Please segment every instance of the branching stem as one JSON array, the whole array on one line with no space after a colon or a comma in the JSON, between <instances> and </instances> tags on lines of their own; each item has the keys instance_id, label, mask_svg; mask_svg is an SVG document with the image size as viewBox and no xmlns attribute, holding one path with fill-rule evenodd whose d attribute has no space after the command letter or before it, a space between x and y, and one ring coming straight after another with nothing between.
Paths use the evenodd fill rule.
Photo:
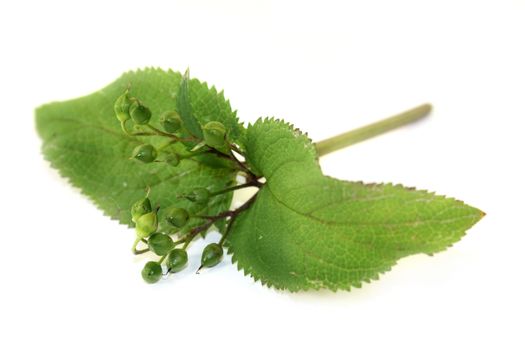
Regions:
<instances>
[{"instance_id":1,"label":"branching stem","mask_svg":"<svg viewBox=\"0 0 525 350\"><path fill-rule=\"evenodd\" d=\"M207 230L217 221L224 218L230 217L226 234L229 230L229 228L234 219L242 212L248 209L255 200L257 194L253 196L241 206L236 209L223 212L214 216L205 217L207 221L203 224L194 228L186 235L185 240L186 240L183 249L186 249L191 242L198 234ZM222 237L220 241L223 241Z\"/></svg>"},{"instance_id":2,"label":"branching stem","mask_svg":"<svg viewBox=\"0 0 525 350\"><path fill-rule=\"evenodd\" d=\"M137 248L138 243L142 241L143 242L145 241L146 245L147 243L148 242L142 239L137 237L132 247L132 251L134 255L139 255L145 253L149 251L149 248L147 248L139 250Z\"/></svg>"}]
</instances>

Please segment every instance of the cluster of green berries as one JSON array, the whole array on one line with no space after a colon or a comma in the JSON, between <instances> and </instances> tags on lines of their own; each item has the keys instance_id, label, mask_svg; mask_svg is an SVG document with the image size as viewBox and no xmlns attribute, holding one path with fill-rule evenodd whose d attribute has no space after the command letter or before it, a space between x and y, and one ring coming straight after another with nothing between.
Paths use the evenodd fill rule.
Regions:
<instances>
[{"instance_id":1,"label":"cluster of green berries","mask_svg":"<svg viewBox=\"0 0 525 350\"><path fill-rule=\"evenodd\" d=\"M155 283L159 281L163 274L161 263L163 260L166 265L168 273L175 273L181 271L187 265L188 257L186 250L186 245L182 248L176 248L176 242L167 234L158 232L158 210L152 208L150 199L147 197L138 201L133 205L131 210L132 220L135 224L137 242L141 240L147 240L148 249L155 254L162 257L161 262L153 261L147 262L142 271L142 276L145 281L149 283ZM201 267L212 267L218 264L222 260L223 252L222 246L216 243L210 243L203 251L201 259ZM190 215L186 209L174 207L168 209L165 218L166 222L171 226L177 229L183 228L189 221ZM204 197L199 197L205 193L202 189L198 189L192 193L192 198L197 198L202 201ZM206 190L206 202L209 194Z\"/></svg>"},{"instance_id":2,"label":"cluster of green berries","mask_svg":"<svg viewBox=\"0 0 525 350\"><path fill-rule=\"evenodd\" d=\"M200 154L195 150L218 152L229 154L231 148L226 128L221 122L211 121L201 126L202 137L197 137L187 132L181 117L175 110L166 111L159 116L160 129L151 124L153 113L142 101L135 97L131 96L128 89L122 95L118 97L114 105L114 112L124 132L131 136L137 136L156 135L170 138L170 144L180 142L184 145L187 151L184 155L171 151L167 152L163 146L157 148L151 144L142 144L133 149L132 158L143 163L164 162L172 166L178 166L181 160ZM135 248L140 241L147 243L149 248L140 252L150 251L160 257L160 261L150 261L146 263L142 271L142 278L149 283L157 283L163 275L163 263L170 274L183 270L188 263L188 255L185 248L194 236L189 235L189 240L174 241L170 235L159 231L158 208L153 208L148 196L136 202L131 209L132 220L135 224L136 240L133 249L135 253L140 253ZM190 214L185 208L174 207L166 210L164 217L168 225L178 231L187 225L191 218ZM201 267L213 267L221 261L223 256L222 240L220 243L211 243L204 248L201 258ZM222 191L211 193L207 188L196 188L181 197L200 206L206 205L211 197L223 193ZM133 123L138 133L131 133L127 128L127 123ZM184 243L182 249L177 246Z\"/></svg>"},{"instance_id":3,"label":"cluster of green berries","mask_svg":"<svg viewBox=\"0 0 525 350\"><path fill-rule=\"evenodd\" d=\"M152 114L151 110L138 99L129 95L131 94L127 91L118 97L114 105L115 115L120 122L123 130L129 134L125 124L131 120L136 126L148 126L151 120ZM202 132L203 136L201 140L194 140L200 142L199 146L207 146L221 151L229 148L229 144L227 138L227 131L225 127L221 122L215 121L211 121L202 126ZM175 111L167 111L162 113L159 120L162 130L152 129L176 137L184 132L184 127L183 122L179 114ZM132 152L132 158L145 163L150 163L156 161L159 155L159 151L151 144L143 144L136 147ZM179 155L171 153L162 160L172 166L178 166L182 157Z\"/></svg>"}]
</instances>

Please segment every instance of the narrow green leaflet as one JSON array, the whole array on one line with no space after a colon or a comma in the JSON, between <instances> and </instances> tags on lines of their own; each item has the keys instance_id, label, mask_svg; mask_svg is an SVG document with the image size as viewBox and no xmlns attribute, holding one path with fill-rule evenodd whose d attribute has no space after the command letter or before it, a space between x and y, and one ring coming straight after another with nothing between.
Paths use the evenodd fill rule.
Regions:
<instances>
[{"instance_id":1,"label":"narrow green leaflet","mask_svg":"<svg viewBox=\"0 0 525 350\"><path fill-rule=\"evenodd\" d=\"M400 259L406 256L419 253L433 254L445 249L461 238L484 214L479 210L453 199L399 186L388 184L367 184L337 180L323 175L317 161L315 147L307 137L283 122L265 118L248 127L246 138L246 155L249 161L268 181L258 193L254 204L237 218L228 237L229 251L239 268L264 284L293 291L326 288L333 290L360 287L362 283L378 278L380 273L387 271Z\"/></svg>"},{"instance_id":2,"label":"narrow green leaflet","mask_svg":"<svg viewBox=\"0 0 525 350\"><path fill-rule=\"evenodd\" d=\"M177 110L181 117L184 123L185 127L193 136L202 137L202 130L200 125L196 118L194 117L190 100L190 89L189 84L190 80L189 75L189 70L187 70L181 80L180 85L176 99L176 104Z\"/></svg>"},{"instance_id":3,"label":"narrow green leaflet","mask_svg":"<svg viewBox=\"0 0 525 350\"><path fill-rule=\"evenodd\" d=\"M147 187L151 188L150 198L162 208L158 215L162 220L163 210L175 203L194 211L201 208L190 208L193 204L181 200L177 197L196 187L204 187L212 191L220 190L235 183L236 171L214 160L198 162L193 159L183 160L178 167L169 167L162 163L141 164L129 159L133 148L142 142L150 143L158 147L167 142L158 136L139 137L140 141L124 134L114 114L113 107L116 99L127 89L152 110L152 124L158 126L160 113L176 109L176 98L183 79L179 73L157 69L148 69L127 73L113 83L101 90L88 96L64 102L51 103L38 108L36 114L37 129L43 140L43 154L57 170L87 195L108 215L125 224L131 224L130 207L137 200L144 197ZM245 131L222 94L193 78L189 83L189 98L192 102L192 113L201 123L211 120L219 120L233 130L231 134L234 141ZM231 202L231 193L213 197L207 207L202 209L202 214L213 215L228 209Z\"/></svg>"}]
</instances>

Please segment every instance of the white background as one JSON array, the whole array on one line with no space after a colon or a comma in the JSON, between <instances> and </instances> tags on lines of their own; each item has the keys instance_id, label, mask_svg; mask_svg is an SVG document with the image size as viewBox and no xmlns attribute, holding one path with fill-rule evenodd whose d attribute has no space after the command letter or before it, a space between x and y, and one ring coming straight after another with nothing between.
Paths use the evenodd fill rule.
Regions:
<instances>
[{"instance_id":1,"label":"white background","mask_svg":"<svg viewBox=\"0 0 525 350\"><path fill-rule=\"evenodd\" d=\"M129 1L5 1L0 4L1 226L0 349L150 349L171 348L246 349L370 348L436 349L475 348L524 349L524 253L525 249L523 167L525 100L525 2L520 0L468 1L158 1L139 2ZM206 273L194 275L202 242L192 246L189 269L154 286L143 283L139 273L145 261L129 254L134 232L109 220L44 162L34 127L34 108L46 102L85 95L105 86L126 70L147 66L157 66L179 70L191 67L192 75L223 88L245 122L268 115L284 118L307 132L315 141L382 118L427 101L436 107L428 120L325 157L321 162L325 173L342 179L400 183L453 196L485 211L488 215L452 248L433 257L415 256L403 260L380 280L348 293L317 292L294 294L267 289L236 270L228 260Z\"/></svg>"}]
</instances>

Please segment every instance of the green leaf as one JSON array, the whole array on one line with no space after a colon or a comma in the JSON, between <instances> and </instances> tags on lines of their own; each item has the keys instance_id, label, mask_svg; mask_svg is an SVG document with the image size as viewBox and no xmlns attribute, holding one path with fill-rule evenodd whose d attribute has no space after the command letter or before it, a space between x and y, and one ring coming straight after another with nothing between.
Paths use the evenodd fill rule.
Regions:
<instances>
[{"instance_id":1,"label":"green leaf","mask_svg":"<svg viewBox=\"0 0 525 350\"><path fill-rule=\"evenodd\" d=\"M182 119L185 127L193 136L200 138L203 136L201 127L197 119L194 117L190 100L190 89L189 84L190 80L189 75L189 68L185 73L181 80L180 87L177 94L176 103L178 112Z\"/></svg>"},{"instance_id":2,"label":"green leaf","mask_svg":"<svg viewBox=\"0 0 525 350\"><path fill-rule=\"evenodd\" d=\"M189 82L190 94L190 100L192 115L199 121L200 125L204 125L211 121L219 121L224 125L227 131L227 138L244 149L244 139L245 129L239 121L236 115L236 111L232 111L229 101L225 99L223 91L218 92L213 85L210 89L206 83L193 78Z\"/></svg>"},{"instance_id":3,"label":"green leaf","mask_svg":"<svg viewBox=\"0 0 525 350\"><path fill-rule=\"evenodd\" d=\"M254 204L237 218L228 237L229 251L240 269L269 286L294 291L325 288L333 290L360 287L362 282L368 282L378 278L379 274L389 270L400 259L406 256L419 253L431 254L444 250L462 237L467 229L476 223L484 214L480 211L459 201L425 192L389 184L367 184L337 180L323 175L317 161L315 147L307 137L283 122L267 119L258 121L247 129L246 155L249 161L266 179L266 183L257 195Z\"/></svg>"},{"instance_id":4,"label":"green leaf","mask_svg":"<svg viewBox=\"0 0 525 350\"><path fill-rule=\"evenodd\" d=\"M196 187L205 187L212 191L220 190L235 183L236 171L226 166L224 161L201 157L202 162L197 162L198 158L184 160L176 167L170 167L163 163L142 164L129 158L134 147L143 142L159 146L167 142L163 138L156 136L141 137L140 142L124 134L113 110L114 101L129 87L130 95L139 98L153 113L152 124L159 127L159 117L163 111L176 109L175 101L182 79L179 73L157 69L147 69L127 73L113 83L101 90L88 96L64 102L51 103L38 108L36 112L37 129L43 140L42 150L46 159L84 193L90 197L107 215L125 224L131 225L130 207L137 200L144 197L147 187L151 188L150 197L154 205L160 205L160 223L164 224L163 211L174 204L194 212L213 215L228 209L231 202L231 193L213 197L206 208L200 208L188 201L176 198ZM209 89L206 85L193 78L189 84L193 111L198 121L218 120L232 128L233 134L239 137L244 132L229 104L214 88ZM170 147L183 149L182 145L178 144ZM190 225L195 225L195 219Z\"/></svg>"}]
</instances>

